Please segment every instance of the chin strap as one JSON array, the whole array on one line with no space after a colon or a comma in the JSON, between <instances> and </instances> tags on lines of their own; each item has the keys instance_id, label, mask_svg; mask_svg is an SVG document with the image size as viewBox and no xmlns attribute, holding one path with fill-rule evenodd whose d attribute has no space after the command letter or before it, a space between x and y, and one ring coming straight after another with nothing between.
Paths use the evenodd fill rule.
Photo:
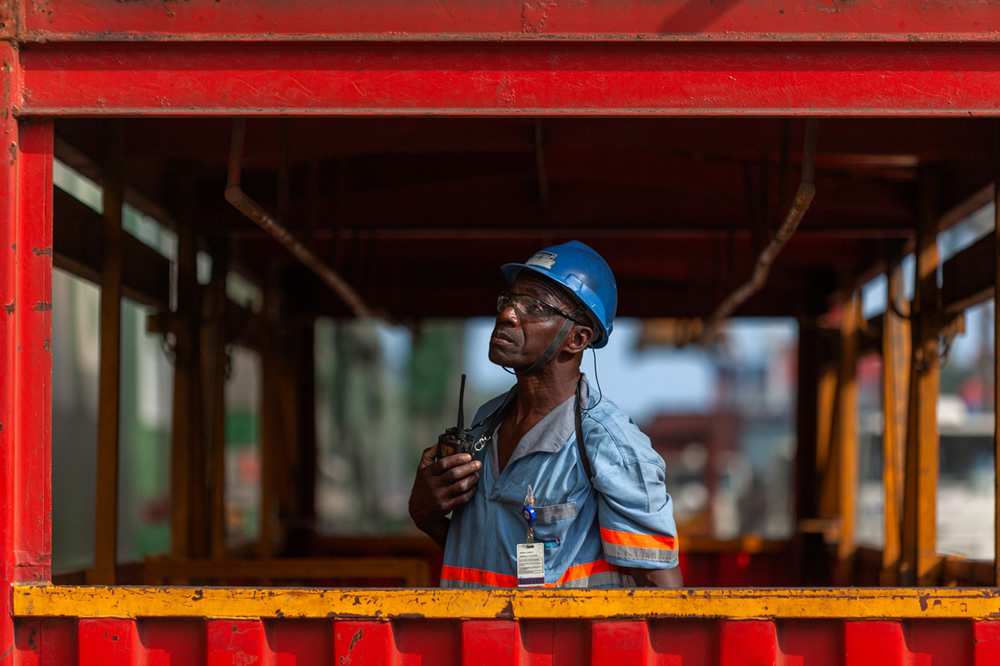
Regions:
<instances>
[{"instance_id":1,"label":"chin strap","mask_svg":"<svg viewBox=\"0 0 1000 666\"><path fill-rule=\"evenodd\" d=\"M548 346L533 364L523 371L516 371L516 375L529 375L534 373L547 363L568 335L575 322L571 319L567 318Z\"/></svg>"}]
</instances>

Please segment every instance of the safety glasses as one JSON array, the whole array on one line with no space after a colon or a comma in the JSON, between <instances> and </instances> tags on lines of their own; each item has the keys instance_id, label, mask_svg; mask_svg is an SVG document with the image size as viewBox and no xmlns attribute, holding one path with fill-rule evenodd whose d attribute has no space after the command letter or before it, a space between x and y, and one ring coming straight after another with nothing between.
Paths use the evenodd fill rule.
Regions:
<instances>
[{"instance_id":1,"label":"safety glasses","mask_svg":"<svg viewBox=\"0 0 1000 666\"><path fill-rule=\"evenodd\" d=\"M526 294L505 291L500 293L497 300L497 313L501 313L509 307L514 307L515 311L519 317L532 321L544 322L549 320L554 313L579 324L586 325L583 321L557 307L530 295Z\"/></svg>"}]
</instances>

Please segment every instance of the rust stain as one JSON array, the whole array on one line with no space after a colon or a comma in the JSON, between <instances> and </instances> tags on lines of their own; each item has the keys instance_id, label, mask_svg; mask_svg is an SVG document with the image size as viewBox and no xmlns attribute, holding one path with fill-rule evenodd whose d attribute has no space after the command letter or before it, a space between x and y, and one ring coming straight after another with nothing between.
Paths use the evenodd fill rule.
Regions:
<instances>
[{"instance_id":1,"label":"rust stain","mask_svg":"<svg viewBox=\"0 0 1000 666\"><path fill-rule=\"evenodd\" d=\"M556 7L556 3L551 0L540 0L537 4L533 6L527 2L522 5L521 18L521 29L522 33L531 34L539 34L543 31L548 20L550 11Z\"/></svg>"},{"instance_id":2,"label":"rust stain","mask_svg":"<svg viewBox=\"0 0 1000 666\"><path fill-rule=\"evenodd\" d=\"M16 164L17 156L17 144L12 142L8 149L11 156L8 164L12 166Z\"/></svg>"},{"instance_id":3,"label":"rust stain","mask_svg":"<svg viewBox=\"0 0 1000 666\"><path fill-rule=\"evenodd\" d=\"M46 248L33 248L33 253L37 256L52 256L52 247Z\"/></svg>"},{"instance_id":4,"label":"rust stain","mask_svg":"<svg viewBox=\"0 0 1000 666\"><path fill-rule=\"evenodd\" d=\"M16 307L16 297L11 303L4 306L5 312L9 315L13 315L15 311Z\"/></svg>"},{"instance_id":5,"label":"rust stain","mask_svg":"<svg viewBox=\"0 0 1000 666\"><path fill-rule=\"evenodd\" d=\"M33 311L40 312L51 311L52 307L51 302L37 302L35 306L33 307Z\"/></svg>"},{"instance_id":6,"label":"rust stain","mask_svg":"<svg viewBox=\"0 0 1000 666\"><path fill-rule=\"evenodd\" d=\"M43 350L48 353L52 352L51 351L51 340L48 338L43 338Z\"/></svg>"},{"instance_id":7,"label":"rust stain","mask_svg":"<svg viewBox=\"0 0 1000 666\"><path fill-rule=\"evenodd\" d=\"M515 617L512 601L509 598L504 608L497 612L495 617L498 619L502 619L513 620Z\"/></svg>"},{"instance_id":8,"label":"rust stain","mask_svg":"<svg viewBox=\"0 0 1000 666\"><path fill-rule=\"evenodd\" d=\"M352 651L357 643L360 641L363 636L363 629L359 628L352 638L351 642L349 646L348 651Z\"/></svg>"}]
</instances>

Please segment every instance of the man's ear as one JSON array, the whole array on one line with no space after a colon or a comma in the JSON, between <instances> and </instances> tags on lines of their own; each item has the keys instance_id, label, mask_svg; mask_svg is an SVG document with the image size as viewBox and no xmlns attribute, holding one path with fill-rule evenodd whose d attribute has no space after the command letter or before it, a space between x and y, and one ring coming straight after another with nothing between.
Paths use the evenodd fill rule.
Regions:
<instances>
[{"instance_id":1,"label":"man's ear","mask_svg":"<svg viewBox=\"0 0 1000 666\"><path fill-rule=\"evenodd\" d=\"M570 333L567 337L566 350L574 354L585 350L590 344L594 337L594 333L593 329L585 325L577 324L571 329Z\"/></svg>"}]
</instances>

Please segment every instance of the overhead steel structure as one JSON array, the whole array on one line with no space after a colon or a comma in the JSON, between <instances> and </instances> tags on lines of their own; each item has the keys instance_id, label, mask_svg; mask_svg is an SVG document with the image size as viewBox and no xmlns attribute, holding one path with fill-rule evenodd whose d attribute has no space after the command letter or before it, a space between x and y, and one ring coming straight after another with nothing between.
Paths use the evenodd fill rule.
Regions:
<instances>
[{"instance_id":1,"label":"overhead steel structure","mask_svg":"<svg viewBox=\"0 0 1000 666\"><path fill-rule=\"evenodd\" d=\"M364 3L257 0L4 0L0 5L2 184L0 188L0 551L0 664L325 663L357 660L516 663L617 662L623 652L657 663L902 663L914 655L932 655L935 663L1000 662L1000 600L993 586L954 590L931 587L596 592L281 590L114 586L127 577L115 559L120 300L124 294L161 311L152 324L176 336L171 561L146 563L138 579L190 580L358 571L358 560L275 563L265 546L254 563L227 559L217 482L225 344L241 335L262 354L267 390L287 390L304 418L283 420L265 400L265 448L294 445L303 460L311 453L309 355L288 366L271 362L291 348L310 349L312 317L369 314L408 324L429 317L489 314L500 263L571 236L598 245L620 279L622 316L709 319L713 313L796 317L800 325L796 540L775 555L772 584L995 585L998 568L941 558L934 552L939 338L968 305L990 298L1000 277L992 234L940 266L934 235L995 198L1000 81L1000 3L980 0L788 1L399 0ZM51 585L51 276L54 263L99 283L102 296L97 553L83 580L104 586ZM857 438L853 412L856 358L867 348L884 357L886 534L884 550L864 557L853 539ZM177 231L176 281L170 263L120 229L124 201ZM104 214L98 217L52 186L54 157L102 183ZM269 306L256 317L227 302L225 271L237 270L264 288ZM857 292L863 281L889 272L889 312L868 323L860 316ZM807 164L816 190L785 245L771 245ZM307 516L313 496L306 483L289 498L271 495L276 475L298 473L272 465L265 470L264 497ZM898 261L914 250L918 276L912 303L900 304ZM370 561L409 581L426 584L425 569L398 559ZM199 291L194 264L199 247L213 255L214 280ZM763 259L768 279L743 290ZM816 120L816 157L803 147ZM265 537L282 533L282 525L263 524ZM836 545L828 563L823 538Z\"/></svg>"}]
</instances>

